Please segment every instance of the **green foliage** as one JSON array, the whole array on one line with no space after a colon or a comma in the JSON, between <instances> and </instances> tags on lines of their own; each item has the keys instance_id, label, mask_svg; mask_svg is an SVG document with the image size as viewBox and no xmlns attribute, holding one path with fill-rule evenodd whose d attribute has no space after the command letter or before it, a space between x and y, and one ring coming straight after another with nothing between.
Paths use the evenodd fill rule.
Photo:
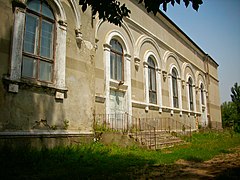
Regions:
<instances>
[{"instance_id":1,"label":"green foliage","mask_svg":"<svg viewBox=\"0 0 240 180\"><path fill-rule=\"evenodd\" d=\"M235 134L234 132L232 138L229 132L218 133L212 132L211 133L193 134L193 141L190 143L175 147L158 151L146 150L135 146L124 148L113 145L106 146L100 143L85 144L66 147L58 147L51 149L44 149L40 150L32 149L17 149L13 150L5 149L0 149L0 179L139 179L145 170L157 165L164 166L167 164L171 165L176 161L180 159L196 162L201 162L209 159L218 154L232 152L229 149L240 145L240 134Z\"/></svg>"},{"instance_id":2,"label":"green foliage","mask_svg":"<svg viewBox=\"0 0 240 180\"><path fill-rule=\"evenodd\" d=\"M232 101L235 105L239 114L240 114L240 85L239 87L238 83L235 83L233 87L231 89L231 94L232 92L231 97Z\"/></svg>"},{"instance_id":3,"label":"green foliage","mask_svg":"<svg viewBox=\"0 0 240 180\"><path fill-rule=\"evenodd\" d=\"M129 17L131 11L127 8L125 4L121 4L118 0L79 0L79 5L83 6L82 7L82 11L85 12L89 5L92 9L92 13L93 17L95 17L97 13L99 15L99 19L106 20L111 23L121 26L124 17ZM160 7L163 6L163 10L167 12L167 5L170 4L173 6L177 3L180 4L181 0L138 0L139 3L144 3L147 12L153 12L155 16L157 12L158 12ZM203 3L202 0L183 0L184 3L187 8L191 2L192 8L197 11L200 5Z\"/></svg>"},{"instance_id":4,"label":"green foliage","mask_svg":"<svg viewBox=\"0 0 240 180\"><path fill-rule=\"evenodd\" d=\"M57 125L54 125L50 126L50 129L55 130L57 130Z\"/></svg>"},{"instance_id":5,"label":"green foliage","mask_svg":"<svg viewBox=\"0 0 240 180\"><path fill-rule=\"evenodd\" d=\"M174 3L180 4L181 0L154 0L156 1L148 0L139 0L139 4L140 3L144 2L146 10L148 11L146 12L153 12L156 16L156 13L160 10L158 9L162 6L164 11L167 11L167 5L170 4L173 6L176 4ZM183 0L184 3L186 7L188 7L191 1L192 7L193 9L197 11L198 11L200 5L203 3L202 0Z\"/></svg>"},{"instance_id":6,"label":"green foliage","mask_svg":"<svg viewBox=\"0 0 240 180\"><path fill-rule=\"evenodd\" d=\"M66 118L63 122L63 129L66 130L67 130L69 126L69 122Z\"/></svg>"},{"instance_id":7,"label":"green foliage","mask_svg":"<svg viewBox=\"0 0 240 180\"><path fill-rule=\"evenodd\" d=\"M235 132L240 132L240 86L238 86L238 83L235 83L233 87L231 89L231 96L232 102L225 102L221 105L222 119L223 128L229 128L229 127L233 128Z\"/></svg>"},{"instance_id":8,"label":"green foliage","mask_svg":"<svg viewBox=\"0 0 240 180\"><path fill-rule=\"evenodd\" d=\"M237 110L235 104L232 102L225 102L221 105L222 121L223 128L230 128L234 126L234 122L237 121L238 117Z\"/></svg>"},{"instance_id":9,"label":"green foliage","mask_svg":"<svg viewBox=\"0 0 240 180\"><path fill-rule=\"evenodd\" d=\"M110 128L105 124L97 124L97 122L94 126L94 131L97 132L117 132L117 130L115 130L111 128Z\"/></svg>"},{"instance_id":10,"label":"green foliage","mask_svg":"<svg viewBox=\"0 0 240 180\"><path fill-rule=\"evenodd\" d=\"M129 17L130 11L125 5L126 4L120 5L122 4L118 1L114 0L79 0L79 5L83 6L82 7L82 12L86 11L87 7L90 6L91 6L92 10L92 14L94 17L97 13L99 15L99 19L106 20L117 25L121 26L122 21L123 17Z\"/></svg>"}]
</instances>

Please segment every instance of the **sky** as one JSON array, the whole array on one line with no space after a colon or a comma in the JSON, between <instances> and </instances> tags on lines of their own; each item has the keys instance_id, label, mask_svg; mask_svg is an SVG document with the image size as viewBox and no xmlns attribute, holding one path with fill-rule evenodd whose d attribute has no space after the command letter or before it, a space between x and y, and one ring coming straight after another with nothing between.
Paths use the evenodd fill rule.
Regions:
<instances>
[{"instance_id":1,"label":"sky","mask_svg":"<svg viewBox=\"0 0 240 180\"><path fill-rule=\"evenodd\" d=\"M220 88L220 97L221 103L227 101L231 101L231 88L236 81L240 86L240 0L203 0L203 4L199 8L198 12L192 9L190 5L187 9L181 0L181 5L176 4L173 8L169 3L168 7L167 12L164 12L168 17L190 37L203 51L211 56L219 65L218 69L218 73Z\"/></svg>"}]
</instances>

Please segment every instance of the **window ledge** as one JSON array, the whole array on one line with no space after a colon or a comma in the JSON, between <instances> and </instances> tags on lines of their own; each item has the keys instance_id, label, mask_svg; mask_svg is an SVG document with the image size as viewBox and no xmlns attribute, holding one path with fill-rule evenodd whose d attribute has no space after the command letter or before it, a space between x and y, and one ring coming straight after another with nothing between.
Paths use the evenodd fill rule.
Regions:
<instances>
[{"instance_id":1,"label":"window ledge","mask_svg":"<svg viewBox=\"0 0 240 180\"><path fill-rule=\"evenodd\" d=\"M124 91L127 91L128 85L124 84L124 82L123 81L119 81L113 80L111 78L110 83L110 88L113 89Z\"/></svg>"},{"instance_id":2,"label":"window ledge","mask_svg":"<svg viewBox=\"0 0 240 180\"><path fill-rule=\"evenodd\" d=\"M3 75L3 83L7 85L8 87L8 92L17 93L19 92L19 89L30 89L34 91L34 89L41 89L45 92L51 95L55 96L56 99L62 99L66 98L67 93L68 89L65 87L57 87L52 84L48 83L31 81L32 80L14 80L10 79L10 77L5 75L4 77Z\"/></svg>"}]
</instances>

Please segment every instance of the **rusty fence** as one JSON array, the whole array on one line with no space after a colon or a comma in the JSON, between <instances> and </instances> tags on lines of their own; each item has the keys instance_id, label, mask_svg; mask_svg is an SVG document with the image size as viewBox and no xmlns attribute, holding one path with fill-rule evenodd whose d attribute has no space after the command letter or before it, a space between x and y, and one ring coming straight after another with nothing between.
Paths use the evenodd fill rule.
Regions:
<instances>
[{"instance_id":1,"label":"rusty fence","mask_svg":"<svg viewBox=\"0 0 240 180\"><path fill-rule=\"evenodd\" d=\"M191 124L189 124L189 125L183 122L178 121L172 118L142 118L142 120L155 127L157 131L163 131L171 133L183 134L184 135L191 134L192 132Z\"/></svg>"},{"instance_id":2,"label":"rusty fence","mask_svg":"<svg viewBox=\"0 0 240 180\"><path fill-rule=\"evenodd\" d=\"M131 119L132 121L131 128L129 132L136 140L140 142L140 144L150 149L156 149L156 127L148 123L141 118L136 118L132 117Z\"/></svg>"},{"instance_id":3,"label":"rusty fence","mask_svg":"<svg viewBox=\"0 0 240 180\"><path fill-rule=\"evenodd\" d=\"M192 131L191 124L188 125L185 123L177 121L172 118L137 118L132 116L127 113L123 113L119 114L94 114L94 120L93 127L95 131L120 131L131 135L143 145L148 147L148 148L152 149L156 148L156 133L161 132L161 131L171 133L174 135L180 134L183 135L187 135L190 137L190 141L191 139Z\"/></svg>"},{"instance_id":4,"label":"rusty fence","mask_svg":"<svg viewBox=\"0 0 240 180\"><path fill-rule=\"evenodd\" d=\"M94 114L94 120L93 127L95 131L117 131L128 132L129 130L130 120L130 116L126 113L122 113L120 114Z\"/></svg>"}]
</instances>

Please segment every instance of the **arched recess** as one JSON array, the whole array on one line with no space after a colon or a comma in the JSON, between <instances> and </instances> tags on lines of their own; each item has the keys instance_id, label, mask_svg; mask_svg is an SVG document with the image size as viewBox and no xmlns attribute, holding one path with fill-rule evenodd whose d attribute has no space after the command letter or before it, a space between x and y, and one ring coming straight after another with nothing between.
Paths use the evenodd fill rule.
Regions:
<instances>
[{"instance_id":1,"label":"arched recess","mask_svg":"<svg viewBox=\"0 0 240 180\"><path fill-rule=\"evenodd\" d=\"M55 15L56 19L59 23L60 24L65 24L65 25L67 24L67 20L66 16L65 11L62 4L60 0L46 0L47 2L51 7L52 8Z\"/></svg>"},{"instance_id":2,"label":"arched recess","mask_svg":"<svg viewBox=\"0 0 240 180\"><path fill-rule=\"evenodd\" d=\"M169 94L169 102L171 109L171 114L174 114L174 109L178 109L179 111L180 116L182 116L182 102L181 79L181 73L179 65L177 62L173 62L169 65L168 70L168 76ZM177 80L177 89L178 107L175 107L176 105L174 98L175 95L173 94L176 94L174 90L173 83L173 77L175 77L173 73L173 69L175 72L176 70L177 76L175 79ZM170 57L172 56L167 56Z\"/></svg>"},{"instance_id":3,"label":"arched recess","mask_svg":"<svg viewBox=\"0 0 240 180\"><path fill-rule=\"evenodd\" d=\"M160 49L158 45L155 40L150 37L149 37L145 35L141 35L137 40L134 46L134 56L135 64L140 63L140 55L141 49L145 43L147 43L151 44L156 51L156 60L159 62L157 62L159 70L160 69L162 69L161 57L160 53ZM144 59L145 61L145 58Z\"/></svg>"},{"instance_id":4,"label":"arched recess","mask_svg":"<svg viewBox=\"0 0 240 180\"><path fill-rule=\"evenodd\" d=\"M131 45L133 45L135 41L134 42L134 37L131 32L130 28L128 26L125 22L124 20L122 23L122 24L121 28L125 31L128 36L129 40L130 38ZM108 23L102 20L98 20L97 24L96 22L95 35L95 40L98 41L99 39L98 33L100 28L102 27L104 23Z\"/></svg>"},{"instance_id":5,"label":"arched recess","mask_svg":"<svg viewBox=\"0 0 240 180\"><path fill-rule=\"evenodd\" d=\"M105 41L104 45L109 45L110 47L110 42L113 38L114 39L118 40L121 44L123 48L124 52L124 55L128 54L129 56L130 54L130 49L127 43L127 41L125 37L124 37L122 33L116 30L113 30L107 33L104 43Z\"/></svg>"},{"instance_id":6,"label":"arched recess","mask_svg":"<svg viewBox=\"0 0 240 180\"><path fill-rule=\"evenodd\" d=\"M190 111L196 112L196 85L195 78L192 71L191 72L187 72L186 75L186 81L185 79L186 85L186 93L188 101L187 100L188 105L188 109L189 113ZM189 80L191 79L191 84L189 84ZM193 108L190 107L193 106ZM189 114L190 117L190 113Z\"/></svg>"},{"instance_id":7,"label":"arched recess","mask_svg":"<svg viewBox=\"0 0 240 180\"><path fill-rule=\"evenodd\" d=\"M132 114L131 93L131 59L130 50L127 39L124 36L120 31L116 30L111 30L111 31L107 33L103 42L104 42L103 46L104 48L103 56L103 60L105 64L105 82L106 110L106 114L120 113L124 113L126 112L130 114ZM111 60L111 51L112 51L110 43L112 39L116 40L117 41L121 44L123 51L123 64L124 64L123 68L124 76L123 81L118 81L113 79L112 80L110 76L111 66L110 62ZM117 99L118 103L115 103L115 99Z\"/></svg>"},{"instance_id":8,"label":"arched recess","mask_svg":"<svg viewBox=\"0 0 240 180\"><path fill-rule=\"evenodd\" d=\"M82 26L81 21L81 17L79 9L79 5L78 5L76 0L68 0L69 3L73 12L75 19L75 31L76 39L78 44L81 43L82 39L83 41L82 37L81 26Z\"/></svg>"},{"instance_id":9,"label":"arched recess","mask_svg":"<svg viewBox=\"0 0 240 180\"><path fill-rule=\"evenodd\" d=\"M187 74L188 73L189 75L189 72L187 72L187 69L191 70L190 71L190 73L194 82L195 85L196 83L196 79L194 74L194 70L191 64L184 62L181 69L182 71L182 77L181 77L183 81L184 79L186 83L188 79Z\"/></svg>"},{"instance_id":10,"label":"arched recess","mask_svg":"<svg viewBox=\"0 0 240 180\"><path fill-rule=\"evenodd\" d=\"M195 73L196 81L196 85L198 85L198 94L197 94L199 102L199 108L198 110L201 114L201 116L199 120L199 124L204 127L204 126L208 126L208 120L207 113L208 115L207 98L207 88L205 76L202 72L198 71Z\"/></svg>"},{"instance_id":11,"label":"arched recess","mask_svg":"<svg viewBox=\"0 0 240 180\"><path fill-rule=\"evenodd\" d=\"M201 72L200 71L196 71L195 75L196 85L198 85L198 89L199 87L200 84L199 83L201 79L204 85L205 88L206 86L205 75Z\"/></svg>"},{"instance_id":12,"label":"arched recess","mask_svg":"<svg viewBox=\"0 0 240 180\"><path fill-rule=\"evenodd\" d=\"M79 5L78 5L76 0L68 0L69 3L74 13L75 21L76 29L80 29L81 27L81 17L79 9Z\"/></svg>"},{"instance_id":13,"label":"arched recess","mask_svg":"<svg viewBox=\"0 0 240 180\"><path fill-rule=\"evenodd\" d=\"M181 79L181 74L182 74L179 62L179 58L178 57L175 53L168 51L166 51L163 56L162 72L163 71L167 73L168 71L170 74L171 70L171 66L172 63L170 63L170 65L167 65L169 58L171 58L172 57L174 61L173 64L174 63L178 71L180 77Z\"/></svg>"},{"instance_id":14,"label":"arched recess","mask_svg":"<svg viewBox=\"0 0 240 180\"><path fill-rule=\"evenodd\" d=\"M159 61L160 63L158 56L151 50L147 50L149 51L146 51L143 58L144 62L143 61L144 69L145 89L145 101L147 105L145 108L146 112L147 111L149 110L150 102L151 102L150 98L150 94L151 94L149 90L150 90L149 84L149 66L148 61L150 57L153 61L155 65L155 77L154 77L156 81L155 83L156 89L156 97L157 95L156 101L158 101L153 104L157 103L157 104L159 107L159 112L162 112L162 90L161 75L161 71L160 66L161 68Z\"/></svg>"},{"instance_id":15,"label":"arched recess","mask_svg":"<svg viewBox=\"0 0 240 180\"><path fill-rule=\"evenodd\" d=\"M154 60L154 62L156 65L156 69L159 70L161 69L161 65L160 62L162 61L159 60L159 56L158 56L151 50L149 50L145 52L144 55L144 59L143 57L144 63L143 61L144 64L147 63L149 57L152 56Z\"/></svg>"}]
</instances>

